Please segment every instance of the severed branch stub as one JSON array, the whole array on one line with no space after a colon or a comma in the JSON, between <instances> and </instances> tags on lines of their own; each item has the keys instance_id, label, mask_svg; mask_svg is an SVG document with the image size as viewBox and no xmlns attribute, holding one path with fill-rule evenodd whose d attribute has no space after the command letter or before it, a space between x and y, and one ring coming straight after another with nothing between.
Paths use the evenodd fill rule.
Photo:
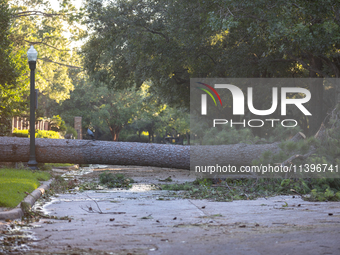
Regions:
<instances>
[{"instance_id":1,"label":"severed branch stub","mask_svg":"<svg viewBox=\"0 0 340 255\"><path fill-rule=\"evenodd\" d=\"M297 142L300 140L306 139L306 135L301 132L298 132L295 136L290 139L290 141Z\"/></svg>"},{"instance_id":2,"label":"severed branch stub","mask_svg":"<svg viewBox=\"0 0 340 255\"><path fill-rule=\"evenodd\" d=\"M282 161L281 166L286 166L288 164L293 164L292 162L293 160L298 158L302 159L306 159L307 158L315 152L315 150L313 150L303 155L299 154L292 156L283 162Z\"/></svg>"},{"instance_id":3,"label":"severed branch stub","mask_svg":"<svg viewBox=\"0 0 340 255\"><path fill-rule=\"evenodd\" d=\"M83 210L89 213L107 214L124 214L127 212L102 212L102 211L98 204L96 200L92 198L87 194L86 193L86 197L87 197L93 201L94 201L98 209L95 209L90 206L86 206L86 208L85 208L81 206L79 207Z\"/></svg>"},{"instance_id":4,"label":"severed branch stub","mask_svg":"<svg viewBox=\"0 0 340 255\"><path fill-rule=\"evenodd\" d=\"M298 194L301 198L305 198L302 194L293 189L290 189L291 192Z\"/></svg>"},{"instance_id":5,"label":"severed branch stub","mask_svg":"<svg viewBox=\"0 0 340 255\"><path fill-rule=\"evenodd\" d=\"M283 162L278 164L284 167L285 166L288 164L293 164L292 161L298 158L303 159L305 159L311 155L314 151L313 149L312 151L307 153L308 154L302 155L300 154L294 155L289 158ZM302 132L298 132L295 136L290 139L290 141L297 142L301 140L306 139L306 134L305 136Z\"/></svg>"},{"instance_id":6,"label":"severed branch stub","mask_svg":"<svg viewBox=\"0 0 340 255\"><path fill-rule=\"evenodd\" d=\"M279 165L284 166L285 166L288 164L293 164L293 162L292 161L296 159L306 159L314 153L315 153L316 150L317 149L312 146L309 152L303 155L299 154L294 155L290 157ZM289 140L291 141L298 142L298 141L306 138L306 137L302 132L298 132L294 137ZM322 124L319 131L315 136L317 138L318 138L317 135L320 131L321 129L323 133L324 127L324 125Z\"/></svg>"}]
</instances>

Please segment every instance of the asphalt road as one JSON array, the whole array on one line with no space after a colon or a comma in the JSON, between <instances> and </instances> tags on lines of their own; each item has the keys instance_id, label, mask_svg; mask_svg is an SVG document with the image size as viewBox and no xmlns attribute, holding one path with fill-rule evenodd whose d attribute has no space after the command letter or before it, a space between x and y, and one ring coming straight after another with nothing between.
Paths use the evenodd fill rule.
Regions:
<instances>
[{"instance_id":1,"label":"asphalt road","mask_svg":"<svg viewBox=\"0 0 340 255\"><path fill-rule=\"evenodd\" d=\"M69 216L72 220L58 220L44 219L34 225L30 232L36 241L28 244L29 250L23 254L187 254L335 254L340 254L340 203L334 202L307 202L297 197L286 196L229 202L210 202L206 200L196 200L180 199L173 196L167 191L151 190L150 182L155 182L156 176L163 178L169 174L160 169L153 168L146 177L145 171L141 171L140 182L129 190L100 190L62 194L54 198L51 202L36 206L41 208L46 213L60 217ZM186 172L175 171L170 174L175 181L182 181L190 178Z\"/></svg>"}]
</instances>

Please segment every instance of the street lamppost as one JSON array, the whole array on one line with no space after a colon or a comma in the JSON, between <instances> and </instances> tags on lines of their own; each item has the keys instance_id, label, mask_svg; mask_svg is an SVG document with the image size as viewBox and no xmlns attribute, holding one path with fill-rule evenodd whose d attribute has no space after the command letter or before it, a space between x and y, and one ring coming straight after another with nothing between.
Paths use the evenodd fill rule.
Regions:
<instances>
[{"instance_id":1,"label":"street lamppost","mask_svg":"<svg viewBox=\"0 0 340 255\"><path fill-rule=\"evenodd\" d=\"M38 53L37 52L32 45L28 51L27 54L29 65L30 71L31 69L30 80L30 155L28 163L28 167L32 169L32 170L36 170L37 168L37 164L35 152L35 101L36 103L35 96L35 76L36 62Z\"/></svg>"}]
</instances>

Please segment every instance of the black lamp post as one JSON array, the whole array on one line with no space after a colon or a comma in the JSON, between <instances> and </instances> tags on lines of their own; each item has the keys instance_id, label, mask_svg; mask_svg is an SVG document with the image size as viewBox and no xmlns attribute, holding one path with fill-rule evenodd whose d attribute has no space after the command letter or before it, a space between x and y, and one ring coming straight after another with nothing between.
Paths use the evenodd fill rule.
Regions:
<instances>
[{"instance_id":1,"label":"black lamp post","mask_svg":"<svg viewBox=\"0 0 340 255\"><path fill-rule=\"evenodd\" d=\"M35 100L35 76L36 62L38 53L37 52L32 45L28 51L27 53L29 65L30 71L31 69L30 80L30 155L28 163L28 167L34 170L38 169L37 164L35 152Z\"/></svg>"}]
</instances>

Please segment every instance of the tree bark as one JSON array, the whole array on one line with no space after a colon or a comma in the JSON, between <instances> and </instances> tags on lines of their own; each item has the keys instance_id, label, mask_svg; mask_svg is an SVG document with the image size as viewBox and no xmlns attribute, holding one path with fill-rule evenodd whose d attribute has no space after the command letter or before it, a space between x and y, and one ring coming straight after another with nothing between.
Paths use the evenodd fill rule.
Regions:
<instances>
[{"instance_id":1,"label":"tree bark","mask_svg":"<svg viewBox=\"0 0 340 255\"><path fill-rule=\"evenodd\" d=\"M318 130L323 120L324 115L323 108L323 98L324 90L323 83L322 79L319 80L316 79L312 80L309 86L311 94L310 106L310 110L312 114L312 117L310 118L309 129L309 135L311 135L315 134ZM314 56L310 56L310 64L313 68L318 70L322 70L322 60ZM312 78L318 78L317 72L311 71L309 76ZM321 75L318 77L322 77Z\"/></svg>"},{"instance_id":2,"label":"tree bark","mask_svg":"<svg viewBox=\"0 0 340 255\"><path fill-rule=\"evenodd\" d=\"M207 162L211 163L222 162L232 165L250 165L253 160L258 158L266 151L279 152L279 143L265 144L244 144L204 146L185 146L161 144L134 143L126 142L116 142L66 139L38 139L36 141L36 160L40 163L64 163L87 164L129 165L150 166L185 169L190 169L190 160L196 165L207 165ZM0 137L0 162L28 162L29 158L29 138Z\"/></svg>"},{"instance_id":3,"label":"tree bark","mask_svg":"<svg viewBox=\"0 0 340 255\"><path fill-rule=\"evenodd\" d=\"M311 97L310 104L310 111L312 115L310 119L309 126L309 135L311 135L315 134L318 130L322 122L325 115L323 111L323 98L324 90L322 82L322 79L318 80L314 79L316 80L311 81L309 86L310 86Z\"/></svg>"}]
</instances>

